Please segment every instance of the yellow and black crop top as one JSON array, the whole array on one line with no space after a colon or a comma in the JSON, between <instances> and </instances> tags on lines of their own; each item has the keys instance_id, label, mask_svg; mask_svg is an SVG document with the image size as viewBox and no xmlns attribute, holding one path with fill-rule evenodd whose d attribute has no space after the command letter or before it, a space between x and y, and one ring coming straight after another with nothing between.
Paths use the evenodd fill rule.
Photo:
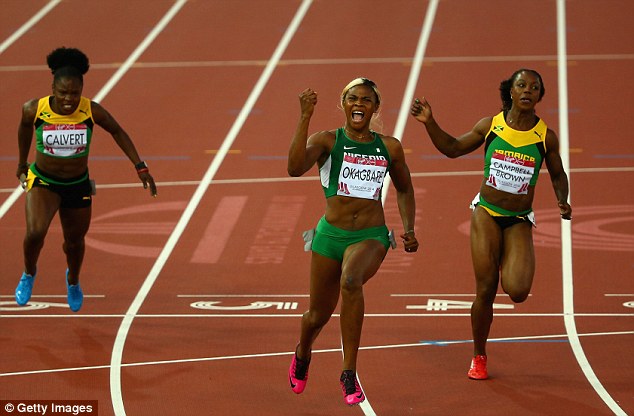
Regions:
<instances>
[{"instance_id":1,"label":"yellow and black crop top","mask_svg":"<svg viewBox=\"0 0 634 416\"><path fill-rule=\"evenodd\" d=\"M49 156L61 158L74 158L88 156L94 124L91 109L91 100L82 96L76 110L71 115L60 115L53 111L50 104L52 96L42 97L38 102L38 106L34 124L36 135L36 150Z\"/></svg>"}]
</instances>

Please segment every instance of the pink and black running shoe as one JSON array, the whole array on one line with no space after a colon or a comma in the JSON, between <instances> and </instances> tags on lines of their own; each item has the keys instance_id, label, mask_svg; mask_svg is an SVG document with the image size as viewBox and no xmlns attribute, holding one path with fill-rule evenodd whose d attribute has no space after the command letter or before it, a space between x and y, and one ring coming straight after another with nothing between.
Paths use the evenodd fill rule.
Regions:
<instances>
[{"instance_id":1,"label":"pink and black running shoe","mask_svg":"<svg viewBox=\"0 0 634 416\"><path fill-rule=\"evenodd\" d=\"M351 370L344 370L340 378L340 382L345 403L351 406L359 404L365 400L365 395L358 382L355 371Z\"/></svg>"},{"instance_id":2,"label":"pink and black running shoe","mask_svg":"<svg viewBox=\"0 0 634 416\"><path fill-rule=\"evenodd\" d=\"M308 377L308 372L310 360L304 360L299 358L295 352L289 370L289 381L291 389L294 393L299 394L303 392L306 386Z\"/></svg>"}]
</instances>

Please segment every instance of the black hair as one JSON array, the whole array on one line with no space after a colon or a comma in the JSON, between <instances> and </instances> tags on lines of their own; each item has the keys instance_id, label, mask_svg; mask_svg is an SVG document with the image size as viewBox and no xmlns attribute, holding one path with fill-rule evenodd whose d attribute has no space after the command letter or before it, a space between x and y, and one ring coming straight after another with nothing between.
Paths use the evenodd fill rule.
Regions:
<instances>
[{"instance_id":1,"label":"black hair","mask_svg":"<svg viewBox=\"0 0 634 416\"><path fill-rule=\"evenodd\" d=\"M532 69L523 68L516 71L507 79L502 81L499 87L500 95L502 102L502 110L507 111L511 109L512 103L510 92L513 83L518 75L523 72L531 72L539 79L540 85L539 102L545 94L545 87L541 75L536 71Z\"/></svg>"},{"instance_id":2,"label":"black hair","mask_svg":"<svg viewBox=\"0 0 634 416\"><path fill-rule=\"evenodd\" d=\"M81 51L79 49L73 48L60 47L52 51L47 57L47 64L51 71L54 77L54 82L63 77L73 77L78 78L83 84L83 75L89 70L89 61L87 56Z\"/></svg>"}]
</instances>

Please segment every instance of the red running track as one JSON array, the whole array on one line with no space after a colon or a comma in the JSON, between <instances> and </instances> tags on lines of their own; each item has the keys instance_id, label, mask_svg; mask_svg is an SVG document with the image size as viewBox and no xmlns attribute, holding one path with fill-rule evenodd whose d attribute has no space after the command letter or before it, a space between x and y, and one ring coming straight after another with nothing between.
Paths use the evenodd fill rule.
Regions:
<instances>
[{"instance_id":1,"label":"red running track","mask_svg":"<svg viewBox=\"0 0 634 416\"><path fill-rule=\"evenodd\" d=\"M540 0L511 8L505 0L390 1L192 0L181 4L168 0L59 2L4 0L0 17L0 136L5 139L0 155L2 208L0 222L2 250L0 400L4 402L96 401L100 415L592 415L634 414L633 375L634 175L632 138L634 90L627 78L634 73L634 33L629 18L634 8L629 0L577 0L565 3L565 26L557 18L558 1ZM299 397L288 389L286 373L299 331L300 314L307 308L309 255L302 250L301 231L312 227L323 212L324 202L315 171L300 180L286 177L285 158L298 113L297 93L310 86L321 96L310 130L331 129L343 123L336 101L343 85L359 75L375 79L383 95L383 132L402 138L417 193L420 253L390 252L379 274L365 288L366 312L358 372L368 398L363 407L348 408L342 403L338 381L341 359L337 318L331 321L317 341L308 389ZM568 143L573 220L571 230L563 232L547 177L542 179L535 202L537 271L531 297L519 306L499 295L489 350L491 380L476 383L465 377L472 349L468 314L474 286L468 247L468 204L480 183L481 156L449 160L438 155L420 125L402 116L404 97L426 95L440 124L456 135L499 109L498 83L519 67L533 67L542 74L548 91L537 111ZM60 45L82 48L93 65L85 80L84 94L99 100L130 133L159 183L159 197L153 201L135 182L134 172L108 135L99 129L94 138L90 169L99 186L81 282L87 297L79 315L65 306L64 270L59 223L55 221L46 240L31 305L15 308L13 292L22 268L21 242L24 230L24 199L15 189L16 133L21 103L50 92L50 74L43 64L46 54ZM566 84L559 84L557 35L561 28L566 36ZM388 224L398 230L400 222L391 189L385 202ZM21 35L18 30L48 4L51 8ZM561 259L567 243L571 241L571 263ZM164 27L149 39L165 15ZM561 108L560 96L568 98L568 108ZM417 47L423 47L422 64L417 59Z\"/></svg>"}]
</instances>

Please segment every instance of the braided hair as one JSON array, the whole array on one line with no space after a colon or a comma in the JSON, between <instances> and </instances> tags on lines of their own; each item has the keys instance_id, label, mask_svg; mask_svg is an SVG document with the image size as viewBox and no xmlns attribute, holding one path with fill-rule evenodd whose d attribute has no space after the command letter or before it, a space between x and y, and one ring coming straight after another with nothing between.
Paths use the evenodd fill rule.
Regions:
<instances>
[{"instance_id":1,"label":"braided hair","mask_svg":"<svg viewBox=\"0 0 634 416\"><path fill-rule=\"evenodd\" d=\"M502 102L502 111L509 111L512 105L512 101L510 91L512 87L513 83L518 75L523 72L530 72L534 74L539 80L540 84L539 101L541 100L545 93L545 89L543 81L541 76L536 70L523 68L516 71L507 79L502 81L499 87L500 95Z\"/></svg>"},{"instance_id":2,"label":"braided hair","mask_svg":"<svg viewBox=\"0 0 634 416\"><path fill-rule=\"evenodd\" d=\"M50 68L54 78L54 82L63 77L69 77L78 78L83 84L83 75L89 70L89 61L87 56L81 51L79 49L73 48L60 47L52 51L47 57L47 65Z\"/></svg>"}]
</instances>

